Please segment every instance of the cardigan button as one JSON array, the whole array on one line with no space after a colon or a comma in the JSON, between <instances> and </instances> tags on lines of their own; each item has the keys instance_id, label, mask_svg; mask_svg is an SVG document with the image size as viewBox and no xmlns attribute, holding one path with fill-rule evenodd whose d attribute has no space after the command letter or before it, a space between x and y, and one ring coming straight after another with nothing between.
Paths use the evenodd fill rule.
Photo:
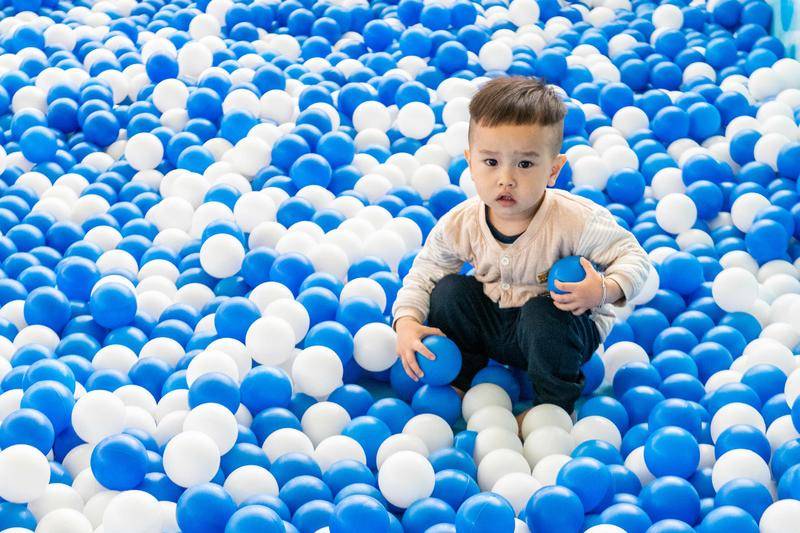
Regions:
<instances>
[{"instance_id":1,"label":"cardigan button","mask_svg":"<svg viewBox=\"0 0 800 533\"><path fill-rule=\"evenodd\" d=\"M501 285L501 289L504 290L508 290L510 289L510 285L507 283L502 283Z\"/></svg>"},{"instance_id":2,"label":"cardigan button","mask_svg":"<svg viewBox=\"0 0 800 533\"><path fill-rule=\"evenodd\" d=\"M510 258L509 260L508 256L502 256L501 260L500 261L501 265L506 266L510 263Z\"/></svg>"}]
</instances>

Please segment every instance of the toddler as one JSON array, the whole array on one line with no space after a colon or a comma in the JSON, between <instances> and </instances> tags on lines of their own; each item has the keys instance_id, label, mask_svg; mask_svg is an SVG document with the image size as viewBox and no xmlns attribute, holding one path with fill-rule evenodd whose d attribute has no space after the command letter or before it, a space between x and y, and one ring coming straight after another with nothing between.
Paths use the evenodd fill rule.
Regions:
<instances>
[{"instance_id":1,"label":"toddler","mask_svg":"<svg viewBox=\"0 0 800 533\"><path fill-rule=\"evenodd\" d=\"M445 335L456 343L463 354L462 370L452 385L460 392L468 389L474 376L491 358L503 364L526 369L534 386L536 403L553 403L571 412L584 384L581 365L588 360L611 330L615 317L611 305L621 306L640 291L650 270L647 255L630 232L620 227L608 210L587 199L553 187L567 158L560 153L566 108L556 91L535 78L505 77L488 81L473 97L470 104L469 148L464 152L477 193L442 217L430 233L407 276L393 306L394 326L398 334L397 350L406 371L415 381L422 377L415 351L433 360L434 356L421 342L427 335ZM548 270L557 260L570 255L578 255L587 274L582 282L556 284L565 295L547 291ZM458 275L465 262L474 266L474 276ZM596 271L592 263L600 266L603 273Z\"/></svg>"}]
</instances>

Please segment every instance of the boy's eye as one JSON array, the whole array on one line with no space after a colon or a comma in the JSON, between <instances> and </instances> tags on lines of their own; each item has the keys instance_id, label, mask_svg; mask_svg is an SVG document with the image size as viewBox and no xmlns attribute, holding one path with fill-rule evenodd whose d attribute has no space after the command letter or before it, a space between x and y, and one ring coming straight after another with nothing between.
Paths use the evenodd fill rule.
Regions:
<instances>
[{"instance_id":1,"label":"boy's eye","mask_svg":"<svg viewBox=\"0 0 800 533\"><path fill-rule=\"evenodd\" d=\"M521 161L518 166L524 169L530 168L535 165L534 164L533 162L527 160Z\"/></svg>"},{"instance_id":2,"label":"boy's eye","mask_svg":"<svg viewBox=\"0 0 800 533\"><path fill-rule=\"evenodd\" d=\"M489 158L490 159L485 159L484 161L487 166L495 166L497 165L497 161L498 160Z\"/></svg>"}]
</instances>

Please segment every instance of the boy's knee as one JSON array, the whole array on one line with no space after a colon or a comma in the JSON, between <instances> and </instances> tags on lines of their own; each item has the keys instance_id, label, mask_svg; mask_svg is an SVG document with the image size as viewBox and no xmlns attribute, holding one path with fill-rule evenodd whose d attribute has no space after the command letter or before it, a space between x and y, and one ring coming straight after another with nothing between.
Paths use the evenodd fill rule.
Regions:
<instances>
[{"instance_id":1,"label":"boy's knee","mask_svg":"<svg viewBox=\"0 0 800 533\"><path fill-rule=\"evenodd\" d=\"M475 289L474 283L480 285L474 278L456 274L452 274L444 277L437 283L431 293L429 322L438 324L449 322L456 316L467 314L474 305Z\"/></svg>"},{"instance_id":2,"label":"boy's knee","mask_svg":"<svg viewBox=\"0 0 800 533\"><path fill-rule=\"evenodd\" d=\"M431 298L451 298L461 293L463 293L468 286L470 280L465 276L457 274L449 274L440 279L436 284L431 294Z\"/></svg>"}]
</instances>

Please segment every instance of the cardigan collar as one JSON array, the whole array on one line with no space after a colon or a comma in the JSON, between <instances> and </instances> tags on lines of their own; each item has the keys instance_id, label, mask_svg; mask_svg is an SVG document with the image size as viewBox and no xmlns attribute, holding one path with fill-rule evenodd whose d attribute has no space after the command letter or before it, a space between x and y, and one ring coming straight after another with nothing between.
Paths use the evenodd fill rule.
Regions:
<instances>
[{"instance_id":1,"label":"cardigan collar","mask_svg":"<svg viewBox=\"0 0 800 533\"><path fill-rule=\"evenodd\" d=\"M480 201L479 218L479 222L483 236L497 247L498 250L507 251L512 251L518 248L524 248L538 233L544 222L547 218L553 202L552 195L549 189L545 189L541 204L531 220L527 228L514 242L509 245L502 245L493 236L489 228L486 216L487 212L486 205L482 200Z\"/></svg>"}]
</instances>

